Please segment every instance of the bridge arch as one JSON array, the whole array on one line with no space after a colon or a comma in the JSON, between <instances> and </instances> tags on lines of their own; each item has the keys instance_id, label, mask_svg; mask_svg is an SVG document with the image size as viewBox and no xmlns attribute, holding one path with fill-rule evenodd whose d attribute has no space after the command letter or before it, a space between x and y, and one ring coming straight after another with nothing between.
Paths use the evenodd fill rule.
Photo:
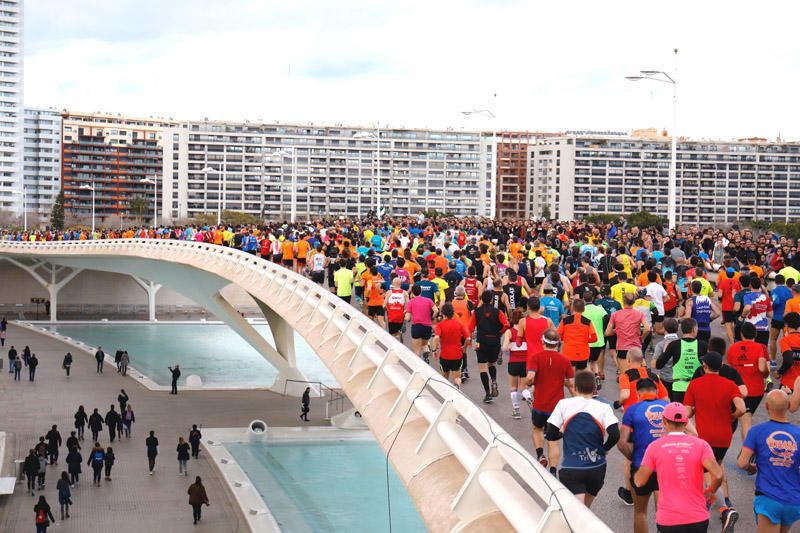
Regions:
<instances>
[{"instance_id":1,"label":"bridge arch","mask_svg":"<svg viewBox=\"0 0 800 533\"><path fill-rule=\"evenodd\" d=\"M0 256L14 258L37 258L57 265L127 273L173 288L216 314L247 340L251 330L267 346L257 350L279 368L285 379L295 373L292 333L298 331L333 374L385 451L392 450L389 457L430 531L588 531L603 533L611 531L491 418L403 345L357 310L309 280L282 267L234 249L190 241L127 239L123 240L69 241L40 243L0 242ZM232 282L249 292L266 314L277 344L274 349L218 294L221 288Z\"/></svg>"}]
</instances>

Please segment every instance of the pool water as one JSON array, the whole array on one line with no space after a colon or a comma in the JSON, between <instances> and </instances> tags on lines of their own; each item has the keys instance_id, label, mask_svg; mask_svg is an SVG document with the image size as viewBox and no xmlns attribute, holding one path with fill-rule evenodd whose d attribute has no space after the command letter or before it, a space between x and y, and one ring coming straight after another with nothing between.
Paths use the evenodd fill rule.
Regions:
<instances>
[{"instance_id":1,"label":"pool water","mask_svg":"<svg viewBox=\"0 0 800 533\"><path fill-rule=\"evenodd\" d=\"M248 476L284 532L298 533L317 532L356 532L373 533L389 531L389 514L387 502L386 457L376 442L365 440L324 440L256 443L233 443L224 445ZM389 470L389 492L391 496L391 522L393 531L405 533L423 532L427 530L403 485L390 465Z\"/></svg>"},{"instance_id":2,"label":"pool water","mask_svg":"<svg viewBox=\"0 0 800 533\"><path fill-rule=\"evenodd\" d=\"M262 356L234 331L224 324L141 324L87 323L83 324L48 325L48 329L95 347L102 346L105 352L113 356L118 348L127 350L133 367L160 385L169 385L172 377L167 367L179 363L182 371L181 383L191 374L200 376L204 385L224 387L267 387L272 385L277 375L277 370ZM295 333L295 346L297 365L309 381L320 381L329 386L337 386L336 381L312 349L299 335ZM274 347L274 343L269 327L265 324L253 326Z\"/></svg>"}]
</instances>

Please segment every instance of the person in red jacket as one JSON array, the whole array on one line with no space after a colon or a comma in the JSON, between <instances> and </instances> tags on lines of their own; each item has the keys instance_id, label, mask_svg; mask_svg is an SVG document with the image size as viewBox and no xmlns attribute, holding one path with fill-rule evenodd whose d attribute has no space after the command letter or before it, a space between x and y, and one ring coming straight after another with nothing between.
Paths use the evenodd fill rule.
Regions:
<instances>
[{"instance_id":1,"label":"person in red jacket","mask_svg":"<svg viewBox=\"0 0 800 533\"><path fill-rule=\"evenodd\" d=\"M454 317L454 307L449 301L443 305L441 312L444 318L436 325L434 330L435 336L432 345L434 351L439 350L440 370L445 379L452 379L456 386L460 388L461 384L462 348L464 340L468 338L470 334L467 327L459 320Z\"/></svg>"}]
</instances>

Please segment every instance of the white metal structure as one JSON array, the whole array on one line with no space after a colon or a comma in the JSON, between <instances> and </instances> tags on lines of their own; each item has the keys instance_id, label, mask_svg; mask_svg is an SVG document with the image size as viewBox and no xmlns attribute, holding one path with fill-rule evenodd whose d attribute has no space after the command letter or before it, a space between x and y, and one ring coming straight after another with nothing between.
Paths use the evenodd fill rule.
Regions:
<instances>
[{"instance_id":1,"label":"white metal structure","mask_svg":"<svg viewBox=\"0 0 800 533\"><path fill-rule=\"evenodd\" d=\"M57 265L136 274L185 294L217 315L281 370L279 380L300 374L294 366L293 330L298 332L309 343L340 384L388 455L430 531L519 531L604 533L612 531L549 474L528 452L485 413L403 345L360 312L315 283L276 264L230 248L188 241L131 239L32 243L0 241L0 256L17 261L36 260ZM219 295L220 289L231 282L248 291L264 313L277 343L273 348Z\"/></svg>"}]
</instances>

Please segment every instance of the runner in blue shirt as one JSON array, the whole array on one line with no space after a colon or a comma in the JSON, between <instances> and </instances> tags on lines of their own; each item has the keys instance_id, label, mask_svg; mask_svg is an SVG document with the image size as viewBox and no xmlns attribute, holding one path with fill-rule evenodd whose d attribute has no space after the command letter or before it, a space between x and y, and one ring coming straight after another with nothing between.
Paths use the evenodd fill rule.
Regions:
<instances>
[{"instance_id":1,"label":"runner in blue shirt","mask_svg":"<svg viewBox=\"0 0 800 533\"><path fill-rule=\"evenodd\" d=\"M561 317L565 314L565 309L562 301L555 297L558 288L552 287L544 290L544 295L540 300L541 307L543 310L543 314L552 321L556 329L561 321Z\"/></svg>"},{"instance_id":2,"label":"runner in blue shirt","mask_svg":"<svg viewBox=\"0 0 800 533\"><path fill-rule=\"evenodd\" d=\"M767 395L766 406L770 421L753 426L745 439L738 461L738 466L751 474L757 473L755 487L754 510L759 531L788 531L794 523L800 520L800 450L800 429L789 422L787 412L789 405L788 395L780 390L773 390ZM767 525L761 521L768 521Z\"/></svg>"},{"instance_id":3,"label":"runner in blue shirt","mask_svg":"<svg viewBox=\"0 0 800 533\"><path fill-rule=\"evenodd\" d=\"M426 278L423 278L415 284L420 287L421 291L420 297L421 296L428 298L436 304L437 304L437 296L439 292L439 286L432 281Z\"/></svg>"},{"instance_id":4,"label":"runner in blue shirt","mask_svg":"<svg viewBox=\"0 0 800 533\"><path fill-rule=\"evenodd\" d=\"M636 390L639 400L627 408L624 413L620 430L620 439L617 444L618 449L631 462L630 475L630 485L633 490L634 514L634 532L647 531L647 517L649 500L652 493L658 490L657 476L651 476L645 486L637 487L633 482L633 478L641 463L648 445L665 434L662 417L664 409L669 402L657 398L658 391L656 383L648 378L638 379L636 386ZM618 492L622 491L625 487L620 487Z\"/></svg>"},{"instance_id":5,"label":"runner in blue shirt","mask_svg":"<svg viewBox=\"0 0 800 533\"><path fill-rule=\"evenodd\" d=\"M789 288L785 286L785 277L779 273L774 279L775 287L771 292L773 314L770 326L769 351L771 361L775 361L777 354L777 341L781 332L784 328L783 320L786 303L793 297L792 292Z\"/></svg>"},{"instance_id":6,"label":"runner in blue shirt","mask_svg":"<svg viewBox=\"0 0 800 533\"><path fill-rule=\"evenodd\" d=\"M382 276L383 279L382 288L385 292L391 289L391 274L395 268L390 254L385 254L383 257L383 262L377 266L378 273Z\"/></svg>"}]
</instances>

